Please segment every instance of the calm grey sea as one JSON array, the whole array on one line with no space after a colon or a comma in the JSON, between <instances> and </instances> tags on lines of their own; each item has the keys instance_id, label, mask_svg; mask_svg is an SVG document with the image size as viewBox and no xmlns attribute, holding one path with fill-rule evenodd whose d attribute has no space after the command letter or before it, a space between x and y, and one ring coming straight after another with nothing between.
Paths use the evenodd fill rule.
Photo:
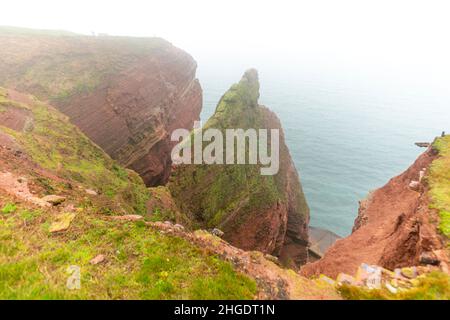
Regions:
<instances>
[{"instance_id":1,"label":"calm grey sea","mask_svg":"<svg viewBox=\"0 0 450 320\"><path fill-rule=\"evenodd\" d=\"M423 150L413 144L418 141L430 141L444 130L450 131L450 93L444 87L425 86L426 78L416 83L407 77L401 79L345 72L345 67L339 71L315 71L310 68L279 71L259 69L261 92L260 102L275 112L282 122L288 146L297 169L311 210L311 225L331 230L341 236L349 235L358 210L358 201L366 197L369 192L385 184L389 179L405 170ZM221 95L235 82L239 80L245 69L210 65L202 66L200 60L198 74L204 93L203 121L212 114Z\"/></svg>"}]
</instances>

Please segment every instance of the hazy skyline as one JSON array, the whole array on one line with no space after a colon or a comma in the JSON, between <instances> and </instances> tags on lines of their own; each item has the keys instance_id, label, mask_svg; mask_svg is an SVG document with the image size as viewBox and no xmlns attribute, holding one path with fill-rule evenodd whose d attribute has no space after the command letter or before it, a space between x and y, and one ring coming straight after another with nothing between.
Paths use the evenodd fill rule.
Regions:
<instances>
[{"instance_id":1,"label":"hazy skyline","mask_svg":"<svg viewBox=\"0 0 450 320\"><path fill-rule=\"evenodd\" d=\"M363 65L371 63L389 66L414 65L435 74L442 74L449 71L450 42L448 41L450 5L447 1L360 1L253 1L228 0L224 1L183 1L179 0L159 1L85 1L55 1L49 0L37 1L18 0L3 2L0 25L8 25L38 28L66 30L85 34L106 33L113 35L146 36L159 36L188 51L195 57L201 55L229 56L235 58L262 55L277 57L282 54L286 59L314 60L331 65L341 63Z\"/></svg>"}]
</instances>

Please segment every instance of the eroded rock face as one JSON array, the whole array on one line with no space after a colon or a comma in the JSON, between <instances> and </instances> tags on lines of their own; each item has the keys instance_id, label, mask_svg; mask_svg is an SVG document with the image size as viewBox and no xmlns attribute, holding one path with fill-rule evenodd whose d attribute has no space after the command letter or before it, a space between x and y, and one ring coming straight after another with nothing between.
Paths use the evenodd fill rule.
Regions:
<instances>
[{"instance_id":1,"label":"eroded rock face","mask_svg":"<svg viewBox=\"0 0 450 320\"><path fill-rule=\"evenodd\" d=\"M436 232L436 228L432 221L438 219L435 212L429 208L429 197L426 184L422 182L420 190L410 189L410 181L418 181L424 168L428 168L437 155L430 147L426 152L421 155L412 166L399 176L393 178L384 186L371 193L368 198L360 202L360 207L351 236L339 240L328 250L323 258L316 262L307 264L302 268L301 273L308 276L324 274L335 278L341 271L353 275L361 263L378 265L391 269L419 264L421 255L425 252L441 249L442 244Z\"/></svg>"},{"instance_id":2,"label":"eroded rock face","mask_svg":"<svg viewBox=\"0 0 450 320\"><path fill-rule=\"evenodd\" d=\"M40 98L49 101L64 113L92 140L104 149L111 157L140 174L148 185L156 185L165 183L170 173L170 151L172 146L170 135L174 129L181 128L191 129L194 121L198 119L202 105L202 92L199 82L195 77L196 63L191 56L162 39L152 38L97 37L77 36L62 36L15 34L0 31L0 84L34 94Z\"/></svg>"},{"instance_id":3,"label":"eroded rock face","mask_svg":"<svg viewBox=\"0 0 450 320\"><path fill-rule=\"evenodd\" d=\"M309 211L297 173L284 140L284 135L280 122L274 113L265 107L258 104L259 92L259 82L256 70L249 70L244 75L240 82L232 86L228 92L222 97L213 116L208 120L203 129L213 128L221 131L225 135L225 129L269 129L280 129L280 165L278 173L274 175L260 175L261 163L251 164L177 165L169 180L168 187L181 212L186 213L196 226L204 228L218 228L224 232L223 239L245 250L257 250L279 256L283 262L300 265L306 262L307 256ZM205 141L203 147L208 146Z\"/></svg>"}]
</instances>

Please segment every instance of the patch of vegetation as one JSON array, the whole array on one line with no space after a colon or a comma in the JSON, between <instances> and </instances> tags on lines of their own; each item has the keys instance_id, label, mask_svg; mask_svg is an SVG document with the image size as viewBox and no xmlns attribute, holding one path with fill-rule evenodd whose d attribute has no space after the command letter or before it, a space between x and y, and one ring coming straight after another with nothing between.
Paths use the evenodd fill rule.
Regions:
<instances>
[{"instance_id":1,"label":"patch of vegetation","mask_svg":"<svg viewBox=\"0 0 450 320\"><path fill-rule=\"evenodd\" d=\"M6 98L7 96L7 90L4 88L0 88L0 98Z\"/></svg>"},{"instance_id":2,"label":"patch of vegetation","mask_svg":"<svg viewBox=\"0 0 450 320\"><path fill-rule=\"evenodd\" d=\"M385 288L381 289L369 289L361 287L346 285L340 286L339 291L343 298L351 300L450 300L450 277L444 273L436 271L426 275L418 277L415 281L414 286L410 289L404 290L394 294L390 292Z\"/></svg>"},{"instance_id":3,"label":"patch of vegetation","mask_svg":"<svg viewBox=\"0 0 450 320\"><path fill-rule=\"evenodd\" d=\"M439 153L440 158L434 160L430 168L430 172L427 178L430 186L430 192L432 200L431 206L439 211L440 218L439 229L447 238L450 238L450 135L437 139L433 146Z\"/></svg>"},{"instance_id":4,"label":"patch of vegetation","mask_svg":"<svg viewBox=\"0 0 450 320\"><path fill-rule=\"evenodd\" d=\"M129 223L101 220L94 212L87 210L75 217L68 231L58 234L52 234L47 231L49 224L54 221L51 215L42 215L24 208L10 215L0 217L0 299L251 299L255 296L257 288L253 280L235 271L229 263L207 253L182 238L164 235L140 222L136 223ZM80 267L81 283L80 289L71 290L65 285L71 274L67 272L69 266ZM105 261L95 265L89 261L99 254L105 255ZM25 217L28 224L22 223Z\"/></svg>"},{"instance_id":5,"label":"patch of vegetation","mask_svg":"<svg viewBox=\"0 0 450 320\"><path fill-rule=\"evenodd\" d=\"M110 200L104 202L100 207L107 209L109 204L110 211L142 214L146 212L145 204L148 198L148 192L142 180L135 172L123 168L114 161L102 150L92 142L76 127L69 122L67 117L63 115L53 108L34 99L32 105L26 106L33 114L33 128L25 132L3 129L7 133L12 134L36 163L54 172L61 178L76 182L90 189L95 189ZM54 192L56 188L55 183L39 177L42 186L50 193ZM15 101L9 101L10 105Z\"/></svg>"}]
</instances>

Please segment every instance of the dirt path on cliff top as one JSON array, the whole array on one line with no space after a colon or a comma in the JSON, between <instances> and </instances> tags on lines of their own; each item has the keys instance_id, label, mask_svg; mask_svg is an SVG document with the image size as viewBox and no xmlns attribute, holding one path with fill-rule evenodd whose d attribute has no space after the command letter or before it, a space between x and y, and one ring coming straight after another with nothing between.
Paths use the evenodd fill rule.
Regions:
<instances>
[{"instance_id":1,"label":"dirt path on cliff top","mask_svg":"<svg viewBox=\"0 0 450 320\"><path fill-rule=\"evenodd\" d=\"M350 236L339 240L329 249L321 260L306 265L300 270L301 275L310 276L324 274L334 278L341 272L354 275L361 263L377 264L390 269L403 266L418 265L420 253L426 250L433 250L438 249L442 246L436 231L436 227L430 223L430 215L437 214L428 208L428 197L425 191L426 187L422 185L418 191L411 190L409 185L412 180L419 180L420 171L428 167L436 157L435 153L430 149L419 157L413 165L402 174L390 180L386 185L372 193L368 198L360 203L360 208L354 231Z\"/></svg>"}]
</instances>

